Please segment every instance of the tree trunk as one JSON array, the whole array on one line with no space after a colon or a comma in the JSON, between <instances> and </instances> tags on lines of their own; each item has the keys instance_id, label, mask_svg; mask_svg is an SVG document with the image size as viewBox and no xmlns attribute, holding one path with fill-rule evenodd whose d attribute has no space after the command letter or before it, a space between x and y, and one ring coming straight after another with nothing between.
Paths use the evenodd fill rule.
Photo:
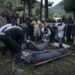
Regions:
<instances>
[{"instance_id":1,"label":"tree trunk","mask_svg":"<svg viewBox=\"0 0 75 75\"><path fill-rule=\"evenodd\" d=\"M75 35L74 35L73 44L75 45ZM74 15L74 25L75 25L75 12L73 14ZM74 26L75 27L75 26Z\"/></svg>"},{"instance_id":2,"label":"tree trunk","mask_svg":"<svg viewBox=\"0 0 75 75\"><path fill-rule=\"evenodd\" d=\"M25 2L24 0L23 9L23 14L25 17Z\"/></svg>"},{"instance_id":3,"label":"tree trunk","mask_svg":"<svg viewBox=\"0 0 75 75\"><path fill-rule=\"evenodd\" d=\"M49 19L48 18L48 0L45 0L45 20Z\"/></svg>"},{"instance_id":4,"label":"tree trunk","mask_svg":"<svg viewBox=\"0 0 75 75\"><path fill-rule=\"evenodd\" d=\"M43 4L43 0L41 0L40 9L40 20L42 20L42 10Z\"/></svg>"},{"instance_id":5,"label":"tree trunk","mask_svg":"<svg viewBox=\"0 0 75 75\"><path fill-rule=\"evenodd\" d=\"M28 15L30 18L32 14L31 5L31 0L30 0L28 4Z\"/></svg>"}]
</instances>

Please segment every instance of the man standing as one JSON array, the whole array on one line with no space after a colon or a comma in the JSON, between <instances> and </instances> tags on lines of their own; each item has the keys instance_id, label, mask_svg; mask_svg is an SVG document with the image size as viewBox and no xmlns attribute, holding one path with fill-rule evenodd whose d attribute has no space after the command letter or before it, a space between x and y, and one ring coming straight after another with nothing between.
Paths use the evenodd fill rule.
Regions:
<instances>
[{"instance_id":1,"label":"man standing","mask_svg":"<svg viewBox=\"0 0 75 75\"><path fill-rule=\"evenodd\" d=\"M62 44L64 36L65 30L65 25L62 21L60 18L55 26L57 29L57 36L59 40L59 46L61 49L62 45Z\"/></svg>"}]
</instances>

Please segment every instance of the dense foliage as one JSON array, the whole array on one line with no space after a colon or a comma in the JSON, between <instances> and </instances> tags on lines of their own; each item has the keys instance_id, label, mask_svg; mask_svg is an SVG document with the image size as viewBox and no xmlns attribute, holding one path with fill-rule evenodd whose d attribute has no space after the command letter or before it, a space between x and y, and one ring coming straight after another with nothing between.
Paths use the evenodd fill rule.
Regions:
<instances>
[{"instance_id":1,"label":"dense foliage","mask_svg":"<svg viewBox=\"0 0 75 75\"><path fill-rule=\"evenodd\" d=\"M26 4L28 8L28 12L29 18L32 14L32 11L31 10L34 6L34 2L35 4L36 0L21 0L24 5L24 13L25 11L25 6Z\"/></svg>"},{"instance_id":2,"label":"dense foliage","mask_svg":"<svg viewBox=\"0 0 75 75\"><path fill-rule=\"evenodd\" d=\"M66 11L70 12L74 12L75 10L75 0L64 0L64 3Z\"/></svg>"}]
</instances>

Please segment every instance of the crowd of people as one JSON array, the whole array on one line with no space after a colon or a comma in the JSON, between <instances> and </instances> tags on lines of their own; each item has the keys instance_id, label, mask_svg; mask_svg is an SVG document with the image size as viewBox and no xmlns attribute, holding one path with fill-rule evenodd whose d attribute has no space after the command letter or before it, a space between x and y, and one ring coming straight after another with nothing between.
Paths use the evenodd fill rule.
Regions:
<instances>
[{"instance_id":1,"label":"crowd of people","mask_svg":"<svg viewBox=\"0 0 75 75\"><path fill-rule=\"evenodd\" d=\"M54 40L56 34L56 30L55 27L56 29L56 24L58 24L61 19L63 24L64 22L65 26L65 35L67 39L68 40L69 40L73 39L74 35L74 26L73 28L74 24L74 20L70 17L69 17L66 19L67 18L63 17L62 18L57 20L57 21L52 18L47 20L44 20L40 21L40 19L36 17L32 17L24 16L19 17L18 15L14 15L14 14L11 16L5 16L3 13L0 18L3 17L1 18L5 19L3 22L5 23L2 24L0 24L1 25L5 24L6 19L7 20L7 21L12 23L13 25L22 26L20 27L24 26L22 27L26 29L25 34L26 33L26 38L28 39L35 40L33 39L38 40L40 40L42 37L42 33L43 35L44 31L48 31L50 35L51 34L52 35L48 38L50 38L50 41ZM26 32L27 31L27 34Z\"/></svg>"},{"instance_id":2,"label":"crowd of people","mask_svg":"<svg viewBox=\"0 0 75 75\"><path fill-rule=\"evenodd\" d=\"M23 42L27 40L31 40L36 42L40 42L45 40L49 40L51 42L55 41L55 37L56 38L59 40L60 46L61 48L62 46L62 42L73 40L75 34L74 30L75 32L74 25L74 20L70 17L67 19L63 17L62 18L57 20L57 21L51 18L52 19L44 20L40 20L40 19L36 17L32 17L22 16L23 17L15 16L14 14L11 16L7 16L3 14L0 17L0 40L1 40L5 43L8 48L12 49L11 52L12 57L13 61L13 66L14 66L18 67L19 61L20 63L21 53L21 46Z\"/></svg>"},{"instance_id":3,"label":"crowd of people","mask_svg":"<svg viewBox=\"0 0 75 75\"><path fill-rule=\"evenodd\" d=\"M41 22L39 18L37 18L29 17L31 18L25 17L24 21L22 20L23 18L20 19L20 23L24 23L28 26L27 37L28 40L30 35L30 39L33 40L39 40L37 41L41 40L39 41L43 40L44 36L50 36L46 39L49 39L50 42L56 41L53 39L56 39L56 36L58 39L57 33L61 32L62 33L61 37L63 34L63 42L66 42L68 44L73 44L70 42L73 42L74 36L74 27L75 29L74 20L70 17L67 18L63 17L59 18L61 19L56 20L52 18L47 20L42 20ZM49 34L46 34L47 33Z\"/></svg>"}]
</instances>

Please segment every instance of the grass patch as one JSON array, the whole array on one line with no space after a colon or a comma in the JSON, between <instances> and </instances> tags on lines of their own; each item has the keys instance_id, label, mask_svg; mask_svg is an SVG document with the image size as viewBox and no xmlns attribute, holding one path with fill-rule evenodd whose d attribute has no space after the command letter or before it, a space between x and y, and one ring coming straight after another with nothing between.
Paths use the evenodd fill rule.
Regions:
<instances>
[{"instance_id":1,"label":"grass patch","mask_svg":"<svg viewBox=\"0 0 75 75\"><path fill-rule=\"evenodd\" d=\"M75 59L71 59L75 57L74 54L72 57L72 55L62 58L58 60L56 60L50 63L47 63L43 65L36 67L34 67L30 65L25 63L26 62L21 62L21 68L25 71L23 73L19 74L17 74L15 71L14 74L11 70L11 64L9 63L5 63L5 59L6 61L7 57L2 57L0 54L0 75L71 75L75 75L75 63L71 62L74 61L75 61ZM75 53L75 51L72 52Z\"/></svg>"}]
</instances>

